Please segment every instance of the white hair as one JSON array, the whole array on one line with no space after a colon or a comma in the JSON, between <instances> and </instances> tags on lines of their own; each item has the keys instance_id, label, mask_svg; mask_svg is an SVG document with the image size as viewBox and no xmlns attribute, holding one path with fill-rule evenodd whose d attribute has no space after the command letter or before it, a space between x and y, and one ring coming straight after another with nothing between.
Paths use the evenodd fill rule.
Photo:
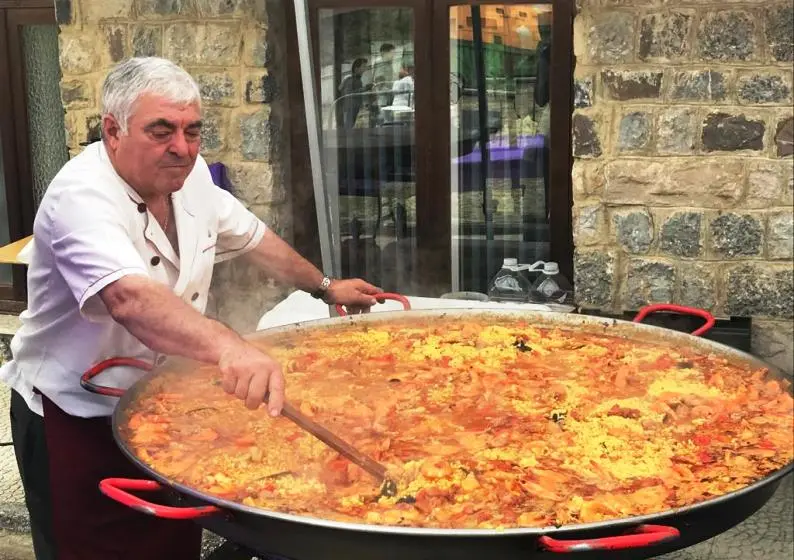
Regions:
<instances>
[{"instance_id":1,"label":"white hair","mask_svg":"<svg viewBox=\"0 0 794 560\"><path fill-rule=\"evenodd\" d=\"M102 116L111 115L117 120L123 134L127 133L128 120L134 111L136 103L141 95L149 93L161 96L173 103L185 104L202 103L199 87L194 79L183 69L169 60L156 57L136 57L127 59L113 68L106 77L102 88L101 111Z\"/></svg>"}]
</instances>

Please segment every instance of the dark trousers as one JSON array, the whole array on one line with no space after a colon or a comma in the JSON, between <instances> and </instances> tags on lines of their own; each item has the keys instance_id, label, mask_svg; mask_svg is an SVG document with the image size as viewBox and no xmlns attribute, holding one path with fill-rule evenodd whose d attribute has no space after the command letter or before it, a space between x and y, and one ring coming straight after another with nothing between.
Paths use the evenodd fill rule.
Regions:
<instances>
[{"instance_id":1,"label":"dark trousers","mask_svg":"<svg viewBox=\"0 0 794 560\"><path fill-rule=\"evenodd\" d=\"M11 429L17 463L25 494L26 504L29 514L33 544L37 560L56 560L51 517L49 467L43 418L31 411L21 395L12 390L10 412Z\"/></svg>"},{"instance_id":2,"label":"dark trousers","mask_svg":"<svg viewBox=\"0 0 794 560\"><path fill-rule=\"evenodd\" d=\"M27 496L37 497L43 505L37 512L39 525L51 521L51 529L42 533L41 539L54 543L58 555L39 557L37 547L37 560L55 558L63 560L197 560L200 556L201 531L199 526L189 521L162 520L136 511L103 496L98 486L101 479L111 477L146 478L144 474L123 455L115 443L108 417L85 419L68 415L43 395L44 421L39 423L20 396L11 409L24 436L18 443L14 433L15 448L23 450L18 459ZM25 439L40 441L46 458L35 465L26 454ZM157 503L159 496L147 494L146 498ZM41 476L42 464L47 465L49 472Z\"/></svg>"}]
</instances>

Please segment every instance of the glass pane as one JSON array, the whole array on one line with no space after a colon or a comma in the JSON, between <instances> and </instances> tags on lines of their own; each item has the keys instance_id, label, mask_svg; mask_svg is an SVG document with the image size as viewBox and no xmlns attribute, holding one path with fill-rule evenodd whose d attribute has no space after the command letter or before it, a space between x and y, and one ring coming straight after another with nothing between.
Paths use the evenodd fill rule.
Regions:
<instances>
[{"instance_id":1,"label":"glass pane","mask_svg":"<svg viewBox=\"0 0 794 560\"><path fill-rule=\"evenodd\" d=\"M389 291L411 292L411 280L415 257L415 220L414 51L412 10L401 8L319 10L319 37L320 91L323 137L323 166L330 203L340 229L342 275L363 277Z\"/></svg>"},{"instance_id":2,"label":"glass pane","mask_svg":"<svg viewBox=\"0 0 794 560\"><path fill-rule=\"evenodd\" d=\"M5 173L3 161L3 153L0 149L0 246L6 245L10 242L8 218L8 211L6 195ZM12 269L11 265L4 264L0 266L0 285L12 285Z\"/></svg>"},{"instance_id":3,"label":"glass pane","mask_svg":"<svg viewBox=\"0 0 794 560\"><path fill-rule=\"evenodd\" d=\"M33 182L34 202L36 209L48 184L68 159L65 134L64 115L59 86L61 76L60 72L58 50L58 30L56 25L30 25L22 28L28 121L31 170Z\"/></svg>"},{"instance_id":4,"label":"glass pane","mask_svg":"<svg viewBox=\"0 0 794 560\"><path fill-rule=\"evenodd\" d=\"M450 105L451 125L452 265L454 290L486 292L489 280L499 269L504 258L517 258L521 264L549 259L548 201L549 177L549 70L551 39L551 6L542 4L511 5L453 6L450 10Z\"/></svg>"}]
</instances>

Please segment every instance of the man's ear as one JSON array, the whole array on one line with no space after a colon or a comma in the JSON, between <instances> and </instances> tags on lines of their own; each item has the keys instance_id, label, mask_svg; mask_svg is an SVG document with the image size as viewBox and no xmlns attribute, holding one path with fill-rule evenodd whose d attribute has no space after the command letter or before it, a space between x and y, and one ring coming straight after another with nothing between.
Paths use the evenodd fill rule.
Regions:
<instances>
[{"instance_id":1,"label":"man's ear","mask_svg":"<svg viewBox=\"0 0 794 560\"><path fill-rule=\"evenodd\" d=\"M115 149L118 145L122 133L121 128L114 116L110 115L105 115L102 120L102 137L111 149Z\"/></svg>"}]
</instances>

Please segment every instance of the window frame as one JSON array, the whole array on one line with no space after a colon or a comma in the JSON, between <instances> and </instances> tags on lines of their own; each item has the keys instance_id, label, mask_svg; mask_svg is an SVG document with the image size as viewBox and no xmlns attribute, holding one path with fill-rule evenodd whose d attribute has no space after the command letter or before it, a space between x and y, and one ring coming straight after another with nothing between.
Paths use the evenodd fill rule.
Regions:
<instances>
[{"instance_id":1,"label":"window frame","mask_svg":"<svg viewBox=\"0 0 794 560\"><path fill-rule=\"evenodd\" d=\"M306 0L313 54L315 87L320 88L318 13L320 9L335 8L355 9L409 7L414 10L414 38L415 52L427 52L423 65L417 64L415 147L415 158L417 185L421 182L425 188L416 188L416 235L418 260L413 285L430 287L433 292L451 288L452 278L452 220L437 218L451 215L451 170L449 165L436 165L440 161L449 161L451 154L451 141L449 129L450 112L436 109L449 106L449 8L456 5L503 5L550 4L553 11L550 86L556 103L551 112L551 137L549 218L551 258L559 264L561 272L573 280L573 252L572 134L574 54L573 43L574 0ZM293 152L292 169L305 167L306 153ZM293 96L291 111L303 110L303 99ZM443 185L445 188L426 188L430 185ZM293 64L300 68L301 61L293 59ZM329 232L318 231L319 236Z\"/></svg>"},{"instance_id":2,"label":"window frame","mask_svg":"<svg viewBox=\"0 0 794 560\"><path fill-rule=\"evenodd\" d=\"M57 25L54 5L51 0L0 0L0 75L9 76L8 80L0 83L0 148L2 152L7 205L10 242L16 241L32 234L34 215L33 186L29 149L28 109L26 99L27 84L25 79L24 54L20 28L25 25L48 24ZM18 313L25 309L27 296L26 283L27 270L25 266L12 266L12 285L0 285L0 312Z\"/></svg>"}]
</instances>

